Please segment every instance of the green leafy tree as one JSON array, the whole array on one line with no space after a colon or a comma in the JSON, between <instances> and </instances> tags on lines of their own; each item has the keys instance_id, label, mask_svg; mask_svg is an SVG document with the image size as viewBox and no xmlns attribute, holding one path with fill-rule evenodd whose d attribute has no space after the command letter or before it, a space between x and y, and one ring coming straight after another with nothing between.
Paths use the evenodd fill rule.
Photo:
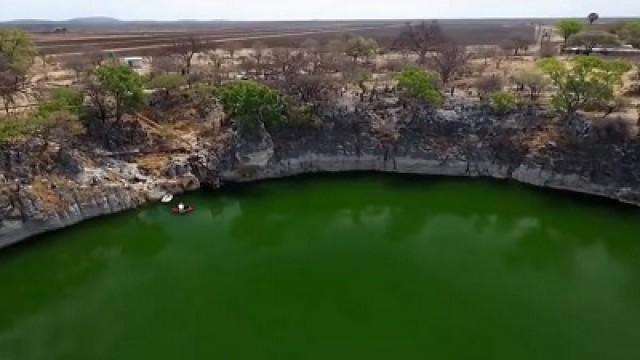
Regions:
<instances>
[{"instance_id":1,"label":"green leafy tree","mask_svg":"<svg viewBox=\"0 0 640 360\"><path fill-rule=\"evenodd\" d=\"M434 107L438 107L442 105L443 97L440 91L440 87L437 76L421 69L412 67L404 70L398 75L398 86L403 93L403 98L412 102L426 103Z\"/></svg>"},{"instance_id":2,"label":"green leafy tree","mask_svg":"<svg viewBox=\"0 0 640 360\"><path fill-rule=\"evenodd\" d=\"M558 22L556 25L564 39L564 44L566 45L570 37L581 32L584 28L584 24L578 20L572 19L566 19Z\"/></svg>"},{"instance_id":3,"label":"green leafy tree","mask_svg":"<svg viewBox=\"0 0 640 360\"><path fill-rule=\"evenodd\" d=\"M608 61L598 58L586 56L577 56L569 65L556 59L544 59L539 61L539 66L550 78L556 90L552 100L553 108L567 116L571 116L578 111L592 108L603 107L615 99L615 86L622 83L622 75L632 69L628 63L619 61Z\"/></svg>"},{"instance_id":4,"label":"green leafy tree","mask_svg":"<svg viewBox=\"0 0 640 360\"><path fill-rule=\"evenodd\" d=\"M108 107L112 106L114 115L117 121L121 120L122 115L126 112L134 109L143 103L143 80L139 75L127 66L123 65L106 65L97 68L94 72L94 87L91 88L90 94L102 117L106 120Z\"/></svg>"},{"instance_id":5,"label":"green leafy tree","mask_svg":"<svg viewBox=\"0 0 640 360\"><path fill-rule=\"evenodd\" d=\"M35 50L34 45L31 39L25 32L18 30L0 30L0 95L7 115L9 115L11 106L15 105L16 99L20 94L26 93L28 85L27 71L33 62L35 54Z\"/></svg>"},{"instance_id":6,"label":"green leafy tree","mask_svg":"<svg viewBox=\"0 0 640 360\"><path fill-rule=\"evenodd\" d=\"M253 129L259 127L262 123L266 126L276 126L284 123L283 110L283 104L279 93L272 88L250 80L245 81L236 81L225 85L218 89L217 94L219 100L222 105L227 116L232 119L238 128L247 129Z\"/></svg>"},{"instance_id":7,"label":"green leafy tree","mask_svg":"<svg viewBox=\"0 0 640 360\"><path fill-rule=\"evenodd\" d=\"M0 53L12 67L25 71L30 67L33 62L33 59L36 53L34 44L30 36L26 32L19 30L0 30Z\"/></svg>"}]
</instances>

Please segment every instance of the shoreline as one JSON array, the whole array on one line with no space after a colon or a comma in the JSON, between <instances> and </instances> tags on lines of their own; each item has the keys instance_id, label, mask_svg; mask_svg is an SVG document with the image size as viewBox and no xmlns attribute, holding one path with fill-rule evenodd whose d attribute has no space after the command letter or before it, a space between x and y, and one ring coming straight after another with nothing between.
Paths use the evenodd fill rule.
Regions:
<instances>
[{"instance_id":1,"label":"shoreline","mask_svg":"<svg viewBox=\"0 0 640 360\"><path fill-rule=\"evenodd\" d=\"M224 187L225 183L249 184L255 182L288 178L298 176L311 176L315 174L332 174L365 172L381 174L390 174L439 177L449 177L461 179L470 178L510 181L532 187L557 191L569 194L577 194L616 202L640 208L640 201L632 200L625 196L629 194L630 189L602 186L581 181L579 175L562 175L538 169L521 166L511 172L506 166L501 166L494 163L475 163L455 162L439 163L429 160L410 158L395 158L386 161L377 156L343 157L308 154L302 157L281 160L274 164L260 169L250 176L241 173L237 168L223 171L219 179L222 185L213 187L214 192ZM0 250L27 241L39 235L68 228L91 219L112 215L142 207L156 202L136 195L141 195L133 190L124 188L111 188L110 192L99 194L87 201L79 202L60 213L43 221L35 220L24 222L16 222L14 228L0 237ZM186 192L200 191L201 187Z\"/></svg>"}]
</instances>

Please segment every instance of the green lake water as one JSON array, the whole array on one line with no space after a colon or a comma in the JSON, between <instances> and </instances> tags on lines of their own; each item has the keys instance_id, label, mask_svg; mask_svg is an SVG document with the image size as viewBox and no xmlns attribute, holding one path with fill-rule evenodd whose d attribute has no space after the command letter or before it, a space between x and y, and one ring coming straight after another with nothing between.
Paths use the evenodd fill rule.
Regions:
<instances>
[{"instance_id":1,"label":"green lake water","mask_svg":"<svg viewBox=\"0 0 640 360\"><path fill-rule=\"evenodd\" d=\"M198 210L190 216L173 216L165 206L155 206L93 221L0 251L0 360L59 359L154 359L595 359L640 360L640 211L593 199L490 181L356 175L299 178L232 187L216 193L197 193L181 198Z\"/></svg>"}]
</instances>

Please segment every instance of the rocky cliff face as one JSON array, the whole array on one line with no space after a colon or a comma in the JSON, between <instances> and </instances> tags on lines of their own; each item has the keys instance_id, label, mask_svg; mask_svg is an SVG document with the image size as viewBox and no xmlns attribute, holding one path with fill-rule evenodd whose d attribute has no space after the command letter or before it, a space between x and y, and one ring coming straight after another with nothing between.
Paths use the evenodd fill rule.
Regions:
<instances>
[{"instance_id":1,"label":"rocky cliff face","mask_svg":"<svg viewBox=\"0 0 640 360\"><path fill-rule=\"evenodd\" d=\"M400 109L392 106L359 107L354 110L331 109L324 112L322 126L314 128L258 129L248 133L233 133L222 151L202 143L193 154L162 154L163 165L160 173L151 173L135 158L100 157L92 153L38 143L3 148L0 162L0 248L40 233L65 227L87 219L135 208L151 201L157 201L165 194L195 190L204 185L216 188L225 182L244 182L318 172L367 171L454 176L487 177L513 180L537 186L580 192L609 198L640 206L640 145L633 141L612 142L591 136L588 122L580 121L570 126L557 127L546 114L535 110L525 111L505 117L495 117L479 105L453 101L440 111Z\"/></svg>"},{"instance_id":2,"label":"rocky cliff face","mask_svg":"<svg viewBox=\"0 0 640 360\"><path fill-rule=\"evenodd\" d=\"M435 112L424 111L403 116L365 111L349 119L350 114L333 114L327 117L327 126L320 129L301 131L273 131L271 135L264 133L261 144L274 144L273 148L238 142L221 173L222 181L243 182L318 172L370 171L396 173L508 179L536 186L585 193L640 206L640 147L637 142L614 143L592 138L588 131L589 125L579 121L580 130L573 139L570 133L577 128L548 129L549 119L545 113L533 111L520 113L504 118L496 117L477 106L451 105L448 109ZM371 115L395 118L398 136L390 140L376 132ZM246 159L262 159L261 167ZM551 138L553 131L561 131Z\"/></svg>"}]
</instances>

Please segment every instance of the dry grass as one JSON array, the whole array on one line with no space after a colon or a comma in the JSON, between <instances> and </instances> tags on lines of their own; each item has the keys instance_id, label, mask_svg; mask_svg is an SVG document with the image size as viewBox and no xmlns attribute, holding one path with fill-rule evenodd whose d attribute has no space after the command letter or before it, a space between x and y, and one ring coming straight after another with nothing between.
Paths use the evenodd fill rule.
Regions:
<instances>
[{"instance_id":1,"label":"dry grass","mask_svg":"<svg viewBox=\"0 0 640 360\"><path fill-rule=\"evenodd\" d=\"M169 164L170 159L164 154L150 154L136 159L136 164L137 162L139 168L155 176L160 176L164 170Z\"/></svg>"},{"instance_id":2,"label":"dry grass","mask_svg":"<svg viewBox=\"0 0 640 360\"><path fill-rule=\"evenodd\" d=\"M45 179L41 177L37 177L33 179L31 185L31 189L34 195L36 195L42 202L45 208L50 211L54 212L63 209L64 205L64 202L58 193L53 190L51 186L56 183L55 179Z\"/></svg>"}]
</instances>

